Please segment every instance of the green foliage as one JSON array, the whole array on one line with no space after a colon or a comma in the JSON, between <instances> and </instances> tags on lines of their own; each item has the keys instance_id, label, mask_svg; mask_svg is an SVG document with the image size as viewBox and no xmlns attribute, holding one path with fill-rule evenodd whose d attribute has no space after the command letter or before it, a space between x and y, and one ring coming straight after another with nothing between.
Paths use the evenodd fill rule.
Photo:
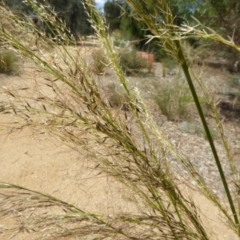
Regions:
<instances>
[{"instance_id":1,"label":"green foliage","mask_svg":"<svg viewBox=\"0 0 240 240\"><path fill-rule=\"evenodd\" d=\"M173 72L174 74L174 70L178 64L176 61L176 60L169 56L165 56L167 57L163 58L160 60L162 64L162 77L164 77L164 79L167 75L168 74L172 75Z\"/></svg>"},{"instance_id":2,"label":"green foliage","mask_svg":"<svg viewBox=\"0 0 240 240\"><path fill-rule=\"evenodd\" d=\"M18 58L14 52L12 51L8 51L4 50L6 51L0 51L0 73L4 73L8 74L13 75L19 74L19 62Z\"/></svg>"},{"instance_id":3,"label":"green foliage","mask_svg":"<svg viewBox=\"0 0 240 240\"><path fill-rule=\"evenodd\" d=\"M115 30L120 28L121 18L120 19L121 13L121 9L118 4L114 0L110 1L108 0L104 5L104 13L106 20L107 23L109 27L109 31L112 32Z\"/></svg>"},{"instance_id":4,"label":"green foliage","mask_svg":"<svg viewBox=\"0 0 240 240\"><path fill-rule=\"evenodd\" d=\"M144 23L137 21L134 16L134 11L127 6L127 4L122 4L122 6L124 10L123 14L121 18L120 30L122 34L123 37L124 35L124 40L133 40L135 48L139 50L153 53L155 57L155 61L161 61L162 58L166 58L168 56L167 55L164 49L160 44L158 40L154 39L151 41L147 43L148 39L145 36L151 34L147 27ZM151 4L147 6L149 10L149 11L153 11L154 7L154 0Z\"/></svg>"},{"instance_id":5,"label":"green foliage","mask_svg":"<svg viewBox=\"0 0 240 240\"><path fill-rule=\"evenodd\" d=\"M143 25L136 21L132 15L130 13L126 11L122 17L121 22L121 30L131 39L137 39L141 40L145 38L145 35L146 31L144 31L144 25Z\"/></svg>"},{"instance_id":6,"label":"green foliage","mask_svg":"<svg viewBox=\"0 0 240 240\"><path fill-rule=\"evenodd\" d=\"M146 35L152 34L147 27L143 22L137 21L134 16L135 16L134 10L130 8L126 3L122 2L119 3L124 10L121 18L118 17L120 13L116 14L109 14L110 8L116 5L115 1L112 2L107 2L107 7L109 4L109 9L106 9L105 15L107 19L108 24L111 24L111 21L118 23L120 20L120 25L116 25L116 29L120 28L124 36L124 40L135 40L134 46L139 50L146 51L153 53L156 61L161 61L162 58L166 58L167 55L164 49L159 43L159 41L154 39L146 44L147 40ZM190 10L187 11L186 9L193 9L197 5L195 1L188 0L187 2L171 1L173 9L173 15L176 16L175 20L179 25L184 22L185 17L188 17L188 21L190 19L190 15L192 15L192 11ZM148 13L156 17L156 23L161 17L156 13L156 9L154 7L155 1L148 1L148 4L144 4L144 0L138 3L141 7L147 9ZM196 46L198 44L196 39L193 38L188 40L192 45ZM116 46L120 43L116 40ZM110 19L107 18L108 14Z\"/></svg>"},{"instance_id":7,"label":"green foliage","mask_svg":"<svg viewBox=\"0 0 240 240\"><path fill-rule=\"evenodd\" d=\"M187 86L185 81L176 78L171 82L164 82L162 83L154 81L153 84L153 89L150 90L152 94L152 97L156 103L162 113L162 114L166 116L168 120L172 121L177 120L183 120L190 119L192 116L193 111L192 110L193 100L191 96L191 94Z\"/></svg>"},{"instance_id":8,"label":"green foliage","mask_svg":"<svg viewBox=\"0 0 240 240\"><path fill-rule=\"evenodd\" d=\"M155 57L155 61L157 62L161 62L163 60L161 59L166 59L168 56L166 52L162 46L160 45L159 41L155 39L156 40L153 40L148 44L147 49L149 52L153 53Z\"/></svg>"},{"instance_id":9,"label":"green foliage","mask_svg":"<svg viewBox=\"0 0 240 240\"><path fill-rule=\"evenodd\" d=\"M74 36L77 40L79 35L83 36L93 34L94 30L88 20L88 16L84 7L85 0L81 1L75 0L49 0L48 2L52 8L56 12L56 16L54 16L59 22L64 21L66 24L66 26ZM38 27L42 30L53 37L55 37L54 27L53 25L49 27L50 22L43 22L37 11L32 6L30 0L26 1L10 0L12 1L4 0L5 4L10 7L10 8L14 13L32 18ZM40 5L41 3L46 4L43 0L37 1Z\"/></svg>"},{"instance_id":10,"label":"green foliage","mask_svg":"<svg viewBox=\"0 0 240 240\"><path fill-rule=\"evenodd\" d=\"M235 0L222 0L216 1L212 0L206 1L197 1L191 0L183 1L173 0L170 1L174 15L179 17L185 21L191 22L193 26L195 23L191 17L193 16L202 22L216 31L220 34L225 37L233 37L234 42L239 45L240 43L240 28L238 27L240 24L240 2ZM226 59L234 62L239 59L239 55L229 47L221 45L216 42L212 42L212 47L209 49L214 50L215 54L218 54L220 48L221 49L226 52ZM196 39L192 39L192 41L196 42ZM191 39L188 40L191 41Z\"/></svg>"},{"instance_id":11,"label":"green foliage","mask_svg":"<svg viewBox=\"0 0 240 240\"><path fill-rule=\"evenodd\" d=\"M190 72L190 68L188 60L185 57L182 47L182 39L189 37L192 35L196 37L210 39L214 41L220 42L237 50L240 51L240 48L231 41L225 39L213 30L203 25L199 21L197 26L193 27L186 24L181 26L180 28L176 25L173 26L174 21L171 10L166 1L158 1L158 6L163 14L163 21L156 25L154 16L149 17L148 11L139 7L138 3L131 0L127 0L135 10L141 18L138 19L146 24L147 24L149 29L151 29L152 33L159 38L168 53L180 63L188 84L200 118L206 134L217 167L219 172L232 214L231 220L234 226L235 230L239 235L239 218L236 207L239 203L235 204L233 201L233 193L230 192L229 185L226 179L225 173L216 148L205 117ZM223 144L226 150L233 173L237 171L231 156L229 150L224 134L221 135ZM211 105L211 109L214 114L216 123L221 134L223 131L215 106ZM201 83L201 88L207 98L210 98L205 86ZM206 195L208 195L210 200L216 203L217 200L210 197L207 189ZM180 30L180 34L177 34L176 28ZM218 205L221 210L222 212L222 206ZM208 34L209 31L212 34Z\"/></svg>"},{"instance_id":12,"label":"green foliage","mask_svg":"<svg viewBox=\"0 0 240 240\"><path fill-rule=\"evenodd\" d=\"M147 60L137 55L137 51L135 50L130 50L132 51L127 50L123 50L119 52L119 56L120 64L122 68L126 75L143 75L143 71L144 69L148 69L149 67Z\"/></svg>"},{"instance_id":13,"label":"green foliage","mask_svg":"<svg viewBox=\"0 0 240 240\"><path fill-rule=\"evenodd\" d=\"M124 44L123 40L116 38L118 39L115 38L113 42L114 46L122 48L126 47L125 46L125 42Z\"/></svg>"},{"instance_id":14,"label":"green foliage","mask_svg":"<svg viewBox=\"0 0 240 240\"><path fill-rule=\"evenodd\" d=\"M176 60L170 57L168 57L161 59L161 60L163 67L167 68L171 70L175 68L176 68L176 67L178 64Z\"/></svg>"}]
</instances>

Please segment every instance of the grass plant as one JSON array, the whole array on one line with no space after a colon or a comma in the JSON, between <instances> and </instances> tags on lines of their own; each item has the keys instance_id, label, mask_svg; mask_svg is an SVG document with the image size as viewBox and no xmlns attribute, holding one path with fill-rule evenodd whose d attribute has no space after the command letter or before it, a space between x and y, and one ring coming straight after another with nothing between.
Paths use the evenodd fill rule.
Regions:
<instances>
[{"instance_id":1,"label":"grass plant","mask_svg":"<svg viewBox=\"0 0 240 240\"><path fill-rule=\"evenodd\" d=\"M4 42L6 47L15 49L18 53L36 64L43 75L47 73L46 84L52 91L52 96L37 91L32 99L23 96L17 90L6 88L3 93L12 97L11 102L0 102L1 113L12 114L20 119L15 126L11 126L12 130L30 126L45 129L79 152L84 143L78 136L84 132L85 149L103 172L107 173L126 186L131 192L130 198L134 202L141 202L142 208L135 214L118 214L110 217L87 212L75 206L46 194L8 183L0 183L0 212L7 223L16 213L24 217L24 224L16 222L13 226L1 229L3 236L14 236L20 234L23 229L34 238L53 239L65 238L100 239L213 239L207 225L202 222L198 209L191 197L185 194L179 186L178 175L173 169L169 159L176 159L188 173L190 178L197 183L201 192L217 206L227 224L240 237L238 202L233 202L234 193L230 192L209 128L207 124L192 81L192 74L181 47L181 41L189 37L212 39L240 50L233 42L225 39L199 23L194 27L186 25L178 26L173 25L173 17L166 1L156 1L154 11L151 15L146 8L150 0L137 1L131 0L126 0L129 6L133 10L138 21L143 21L153 33L149 40L156 38L168 53L179 62L186 77L192 96L196 105L216 162L226 193L230 209L226 206L205 182L201 175L186 157L182 155L157 126L141 98L137 89L133 92L129 89L124 69L107 33L104 18L101 17L92 0L87 0L87 10L96 33L101 41L109 61L129 100L129 114L123 114L123 118L116 118L112 109L103 101L96 82L96 77L90 70L85 60L77 50L73 53L63 43L72 41L63 26L56 25L54 12L36 2L27 0L46 24L50 22L50 26L55 26L52 34L62 38L61 45L57 45L53 38L49 39L32 25L29 29L29 23L22 21L13 21L12 15L2 5L1 10L9 20L9 24L18 24L18 28L24 31L31 29L32 39L38 36L34 52L29 47L29 43L12 35L7 29L0 29L0 42ZM223 144L227 152L232 170L235 174L237 168L231 158L230 152L216 108L204 86L203 82L199 81L201 87L212 107L213 112ZM130 128L129 123L130 118L134 120L143 140L144 145ZM38 44L50 46L55 50L53 54L39 48ZM163 20L156 24L156 20L161 16ZM56 209L55 214L51 214L51 209Z\"/></svg>"},{"instance_id":2,"label":"grass plant","mask_svg":"<svg viewBox=\"0 0 240 240\"><path fill-rule=\"evenodd\" d=\"M134 49L129 51L128 49L126 50L124 49L119 52L119 58L121 67L125 74L129 76L130 75L134 76L139 75L137 76L144 75L143 69L150 71L151 69L146 59L144 59L141 57L137 55L137 51Z\"/></svg>"},{"instance_id":3,"label":"grass plant","mask_svg":"<svg viewBox=\"0 0 240 240\"><path fill-rule=\"evenodd\" d=\"M107 98L108 102L111 107L124 110L128 110L129 108L130 100L127 94L126 95L125 89L123 89L121 85L116 85L118 84L110 83L112 84L108 84L106 87L108 93L106 94L108 95Z\"/></svg>"},{"instance_id":4,"label":"grass plant","mask_svg":"<svg viewBox=\"0 0 240 240\"><path fill-rule=\"evenodd\" d=\"M97 74L101 74L99 75L105 74L107 67L108 69L109 63L109 62L107 58L106 54L103 49L99 48L100 49L95 49L92 51L93 65L93 71Z\"/></svg>"},{"instance_id":5,"label":"grass plant","mask_svg":"<svg viewBox=\"0 0 240 240\"><path fill-rule=\"evenodd\" d=\"M0 73L3 73L13 75L19 74L19 60L15 53L13 51L7 50L9 51L0 51Z\"/></svg>"},{"instance_id":6,"label":"grass plant","mask_svg":"<svg viewBox=\"0 0 240 240\"><path fill-rule=\"evenodd\" d=\"M166 73L169 72L170 73L177 67L178 63L177 64L176 60L173 59L169 57L167 58L165 58L161 59L163 70L164 74L163 72L163 77L166 77Z\"/></svg>"},{"instance_id":7,"label":"grass plant","mask_svg":"<svg viewBox=\"0 0 240 240\"><path fill-rule=\"evenodd\" d=\"M186 84L185 80L181 80L177 77L172 81L170 82L164 81L161 83L157 82L153 82L153 86L152 97L156 103L162 113L162 114L166 116L168 120L172 121L175 120L185 120L190 119L193 111L192 110L193 98L192 100L191 94Z\"/></svg>"}]
</instances>

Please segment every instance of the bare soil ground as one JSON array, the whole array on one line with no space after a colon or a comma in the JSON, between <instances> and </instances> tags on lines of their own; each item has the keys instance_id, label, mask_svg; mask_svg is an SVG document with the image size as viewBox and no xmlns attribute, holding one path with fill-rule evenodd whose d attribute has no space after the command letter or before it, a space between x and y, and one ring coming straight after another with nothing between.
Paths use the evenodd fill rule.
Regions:
<instances>
[{"instance_id":1,"label":"bare soil ground","mask_svg":"<svg viewBox=\"0 0 240 240\"><path fill-rule=\"evenodd\" d=\"M138 210L136 206L128 200L129 191L111 177L98 171L95 167L94 162L90 159L85 151L80 154L74 151L56 138L47 134L28 128L10 134L9 130L5 130L4 126L6 122L16 121L15 116L7 116L1 115L0 122L0 181L12 183L49 194L82 208L83 210L101 214L112 215L127 212L137 212ZM195 164L214 188L217 193L223 194L217 171L214 164L208 144L203 136L196 133L186 132L183 129L184 121L166 121L166 118L157 110L157 106L150 100L147 97L148 92L151 85L151 79L145 78L130 77L129 80L131 85L139 88L141 93L145 95L155 119L163 131L179 149L193 160ZM186 194L190 192L202 212L203 221L216 232L219 239L237 239L230 229L225 226L220 217L216 208L197 192L190 190L188 180L182 172L181 179L183 188L186 188ZM41 82L42 78L30 63L24 63L21 76L12 76L0 75L0 87L6 87L33 86L34 81ZM219 92L227 92L229 89L227 82L230 76L227 72L205 68L203 71L203 77L208 85L213 91L217 99ZM236 122L225 122L225 128L229 141L230 141L237 161L239 161L240 148L239 150L240 133L239 124ZM218 149L229 179L231 182L231 177L228 165L224 151L220 145L219 138L216 138L216 144ZM167 81L175 76L169 75L165 78L162 77L162 68L160 63L155 63L155 77L161 81ZM114 76L111 72L103 76L99 76L99 83L105 85L114 81ZM31 239L31 236L24 234L12 239ZM8 239L9 236L0 235L0 239ZM199 119L193 120L199 125ZM5 223L0 223L0 230ZM176 162L176 170L179 169ZM209 121L211 124L211 117Z\"/></svg>"}]
</instances>

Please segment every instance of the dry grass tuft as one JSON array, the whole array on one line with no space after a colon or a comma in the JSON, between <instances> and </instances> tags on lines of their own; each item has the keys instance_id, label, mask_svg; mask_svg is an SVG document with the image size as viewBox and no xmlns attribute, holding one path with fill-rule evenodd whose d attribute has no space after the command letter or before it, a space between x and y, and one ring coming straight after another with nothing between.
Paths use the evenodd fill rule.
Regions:
<instances>
[{"instance_id":1,"label":"dry grass tuft","mask_svg":"<svg viewBox=\"0 0 240 240\"><path fill-rule=\"evenodd\" d=\"M96 74L103 75L105 74L107 69L109 66L109 61L107 57L106 52L101 48L97 48L99 49L95 49L92 51L93 65L93 70Z\"/></svg>"},{"instance_id":2,"label":"dry grass tuft","mask_svg":"<svg viewBox=\"0 0 240 240\"><path fill-rule=\"evenodd\" d=\"M15 53L12 51L1 51L0 54L0 73L4 73L12 75L16 75L19 74L19 60Z\"/></svg>"}]
</instances>

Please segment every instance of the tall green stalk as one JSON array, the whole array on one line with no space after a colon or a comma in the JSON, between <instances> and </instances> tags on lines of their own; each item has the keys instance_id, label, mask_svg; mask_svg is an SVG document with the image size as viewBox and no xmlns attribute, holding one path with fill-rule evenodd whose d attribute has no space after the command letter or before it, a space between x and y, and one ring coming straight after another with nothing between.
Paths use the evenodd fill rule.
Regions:
<instances>
[{"instance_id":1,"label":"tall green stalk","mask_svg":"<svg viewBox=\"0 0 240 240\"><path fill-rule=\"evenodd\" d=\"M177 32L181 27L176 26L174 23L174 18L172 14L171 10L167 1L157 1L154 9L146 9L146 6L150 6L151 0L143 0L142 2L130 0L127 0L128 5L137 13L134 15L135 19L141 22L145 25L147 25L152 34L151 38L157 38L161 43L164 49L180 63L186 78L199 114L202 123L208 140L220 175L227 197L236 225L239 225L239 221L238 217L229 188L215 145L207 123L202 110L192 79L190 75L189 70L188 64L181 47L180 40L180 36ZM157 23L156 25L156 21L160 16L163 20ZM152 10L151 14L149 14L149 10Z\"/></svg>"},{"instance_id":2,"label":"tall green stalk","mask_svg":"<svg viewBox=\"0 0 240 240\"><path fill-rule=\"evenodd\" d=\"M218 154L211 134L207 123L198 97L191 77L189 71L188 65L183 53L179 40L176 40L175 42L178 52L178 58L186 78L193 97L196 106L202 123L213 154L219 173L226 193L230 206L231 210L233 214L234 218L236 224L239 225L239 221L238 217L233 201L225 175Z\"/></svg>"}]
</instances>

